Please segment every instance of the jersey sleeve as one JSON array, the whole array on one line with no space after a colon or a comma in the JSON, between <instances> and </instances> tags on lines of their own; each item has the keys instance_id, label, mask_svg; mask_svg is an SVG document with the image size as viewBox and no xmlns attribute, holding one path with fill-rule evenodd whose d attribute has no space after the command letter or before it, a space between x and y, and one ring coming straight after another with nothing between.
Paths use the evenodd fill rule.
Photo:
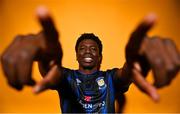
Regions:
<instances>
[{"instance_id":1,"label":"jersey sleeve","mask_svg":"<svg viewBox=\"0 0 180 114\"><path fill-rule=\"evenodd\" d=\"M67 68L63 68L63 73L62 71L63 79L62 78L61 83L59 85L59 89L57 90L61 91L68 92L69 88L70 90L69 83L69 79L71 79L72 75L73 70L72 72L72 70Z\"/></svg>"},{"instance_id":2,"label":"jersey sleeve","mask_svg":"<svg viewBox=\"0 0 180 114\"><path fill-rule=\"evenodd\" d=\"M126 92L126 90L127 92L131 83L124 83L125 80L122 78L117 78L116 74L118 70L123 70L118 68L114 68L110 70L107 70L108 74L109 72L111 76L113 81L115 92L117 94L122 94Z\"/></svg>"}]
</instances>

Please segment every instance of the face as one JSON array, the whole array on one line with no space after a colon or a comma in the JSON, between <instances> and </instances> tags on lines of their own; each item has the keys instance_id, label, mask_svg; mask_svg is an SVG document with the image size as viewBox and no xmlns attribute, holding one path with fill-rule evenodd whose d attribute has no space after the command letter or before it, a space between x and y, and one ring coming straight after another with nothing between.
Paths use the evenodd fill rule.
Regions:
<instances>
[{"instance_id":1,"label":"face","mask_svg":"<svg viewBox=\"0 0 180 114\"><path fill-rule=\"evenodd\" d=\"M100 66L102 57L99 53L99 49L97 44L94 40L88 39L84 39L86 40L81 41L78 47L78 50L76 54L80 69L84 69L84 70L88 69L91 70L95 69L97 70Z\"/></svg>"}]
</instances>

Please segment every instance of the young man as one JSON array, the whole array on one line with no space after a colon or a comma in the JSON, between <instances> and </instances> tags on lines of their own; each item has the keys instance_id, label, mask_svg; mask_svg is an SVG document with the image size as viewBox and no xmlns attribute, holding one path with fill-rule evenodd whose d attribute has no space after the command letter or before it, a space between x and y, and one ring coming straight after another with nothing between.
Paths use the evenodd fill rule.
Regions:
<instances>
[{"instance_id":1,"label":"young man","mask_svg":"<svg viewBox=\"0 0 180 114\"><path fill-rule=\"evenodd\" d=\"M119 74L122 75L122 69L113 69L105 71L99 71L100 66L102 58L102 46L101 42L98 37L97 37L93 34L86 34L88 33L81 35L77 41L75 49L76 49L77 59L77 60L79 64L79 69L77 70L72 70L65 68L61 68L62 70L62 76L63 76L61 84L59 86L59 94L61 97L61 104L62 112L84 112L88 113L99 112L103 113L108 112L115 112L114 101L115 103L115 98L118 94L122 94L127 90L130 83L130 81L128 81L129 83L123 85L122 83L125 83L123 79L124 78L120 78Z\"/></svg>"},{"instance_id":2,"label":"young man","mask_svg":"<svg viewBox=\"0 0 180 114\"><path fill-rule=\"evenodd\" d=\"M57 90L61 98L61 106L62 112L78 112L93 113L98 112L100 113L115 112L114 104L116 96L121 95L128 90L129 85L133 82L144 92L150 96L153 100L157 101L159 97L156 91L155 87L159 88L169 84L179 70L180 64L180 56L173 42L167 39L159 39L158 37L148 38L146 34L150 28L154 25L156 19L154 15L148 15L131 35L130 39L126 47L126 62L122 68L115 68L104 71L100 71L100 67L102 59L102 44L98 37L91 33L82 34L77 41L75 49L78 63L79 63L79 70L73 70L63 67L61 62L63 53L61 46L58 40L58 33L47 10L41 7L38 11L38 16L43 29L44 30L37 34L31 34L24 36L17 36L13 42L2 55L2 67L9 84L11 86L18 90L22 89L24 85L33 85L35 94L41 92L49 88ZM32 79L31 74L33 60L38 62L40 72L44 78L43 80L37 83ZM151 68L153 70L155 81L153 87L144 79Z\"/></svg>"}]
</instances>

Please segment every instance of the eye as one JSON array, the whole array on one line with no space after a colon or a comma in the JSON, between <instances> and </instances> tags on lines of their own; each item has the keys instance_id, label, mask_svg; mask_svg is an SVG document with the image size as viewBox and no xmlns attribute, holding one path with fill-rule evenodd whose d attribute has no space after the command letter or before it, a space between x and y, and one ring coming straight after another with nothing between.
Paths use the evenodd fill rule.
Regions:
<instances>
[{"instance_id":1,"label":"eye","mask_svg":"<svg viewBox=\"0 0 180 114\"><path fill-rule=\"evenodd\" d=\"M84 50L86 48L82 46L82 47L79 48L79 50Z\"/></svg>"},{"instance_id":2,"label":"eye","mask_svg":"<svg viewBox=\"0 0 180 114\"><path fill-rule=\"evenodd\" d=\"M96 51L97 50L96 47L91 47L92 50Z\"/></svg>"}]
</instances>

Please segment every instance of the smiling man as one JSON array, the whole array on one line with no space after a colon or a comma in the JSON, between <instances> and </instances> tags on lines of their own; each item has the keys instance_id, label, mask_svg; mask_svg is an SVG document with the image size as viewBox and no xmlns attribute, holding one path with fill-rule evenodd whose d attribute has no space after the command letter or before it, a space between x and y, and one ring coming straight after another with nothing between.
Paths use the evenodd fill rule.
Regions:
<instances>
[{"instance_id":1,"label":"smiling man","mask_svg":"<svg viewBox=\"0 0 180 114\"><path fill-rule=\"evenodd\" d=\"M34 86L33 90L35 93L39 93L47 89L53 89L57 90L61 99L61 108L63 113L72 112L94 113L97 112L102 113L115 112L115 98L119 95L121 95L128 90L130 84L133 83L143 92L150 96L154 101L158 101L159 97L156 91L156 88L160 88L169 84L179 71L180 65L180 59L179 52L173 42L168 39L161 39L157 37L148 38L147 33L152 27L156 20L155 15L150 14L141 22L132 34L126 46L125 55L126 53L126 62L122 68L112 68L102 72L100 69L102 58L102 43L98 37L91 33L83 33L78 39L75 47L77 60L79 64L79 69L75 70L62 66L62 58L63 54L61 45L58 39L58 33L46 8L38 8L38 17L43 29L42 31L37 34L22 35L18 35L9 47L4 52L1 57L2 67L8 82L10 86L18 90L20 90L26 85ZM32 65L34 61L38 62L40 73L44 77L41 81L37 83L33 80L31 75ZM155 81L153 86L145 80L149 70L153 71ZM117 53L117 50L113 51Z\"/></svg>"},{"instance_id":2,"label":"smiling man","mask_svg":"<svg viewBox=\"0 0 180 114\"><path fill-rule=\"evenodd\" d=\"M81 35L77 41L75 48L77 57L77 60L79 64L79 69L77 70L71 70L66 68L62 68L63 70L63 77L64 77L61 85L59 89L59 94L61 97L61 104L62 112L84 112L88 113L99 112L103 113L110 112L115 112L114 101L115 103L115 97L117 94L121 94L127 91L128 87L130 83L126 83L128 84L121 86L120 85L118 89L118 84L121 84L121 80L118 81L118 77L117 72L121 72L121 70L116 68L116 69L109 70L105 71L101 71L99 70L102 58L102 44L98 37L91 33L85 33Z\"/></svg>"}]
</instances>

